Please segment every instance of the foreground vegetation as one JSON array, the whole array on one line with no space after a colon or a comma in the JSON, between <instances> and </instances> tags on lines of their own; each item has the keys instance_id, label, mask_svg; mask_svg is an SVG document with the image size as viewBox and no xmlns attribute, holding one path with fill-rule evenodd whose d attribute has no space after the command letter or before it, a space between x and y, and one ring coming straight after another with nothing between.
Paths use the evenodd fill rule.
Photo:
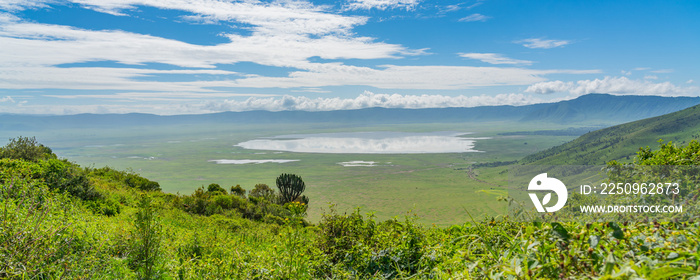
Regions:
<instances>
[{"instance_id":1,"label":"foreground vegetation","mask_svg":"<svg viewBox=\"0 0 700 280\"><path fill-rule=\"evenodd\" d=\"M32 138L19 137L0 150L0 260L0 278L23 279L370 279L461 279L481 278L512 279L602 278L696 279L700 269L700 220L693 218L675 222L635 221L620 223L602 222L586 224L564 221L548 223L519 222L508 216L474 220L448 227L422 226L410 212L403 217L380 221L358 209L349 213L340 213L331 205L318 223L310 224L304 220L309 199L301 196L299 179L281 175L280 183L295 182L293 196L283 195L268 186L258 185L247 191L237 185L227 190L216 184L203 187L190 195L174 195L161 192L157 183L133 173L106 168L83 168L55 156L50 149L39 144ZM696 143L685 147L663 146L660 152L645 149L639 152L639 163L653 163L664 158L687 157L685 164L700 164L700 146Z\"/></svg>"}]
</instances>

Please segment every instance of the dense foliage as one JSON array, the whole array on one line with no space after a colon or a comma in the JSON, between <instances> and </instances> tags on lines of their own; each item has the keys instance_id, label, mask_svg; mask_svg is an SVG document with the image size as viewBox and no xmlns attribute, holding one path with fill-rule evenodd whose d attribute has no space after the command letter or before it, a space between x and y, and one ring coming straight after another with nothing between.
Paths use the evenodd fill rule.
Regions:
<instances>
[{"instance_id":1,"label":"dense foliage","mask_svg":"<svg viewBox=\"0 0 700 280\"><path fill-rule=\"evenodd\" d=\"M19 279L387 279L555 279L564 278L635 279L696 279L700 269L700 229L698 219L679 222L632 221L625 223L602 222L583 224L573 222L529 223L515 221L508 217L484 218L445 228L421 225L410 212L404 218L379 221L357 209L346 214L332 206L315 226L304 221L307 204L297 201L281 204L278 193L263 184L255 185L245 198L235 186L230 193L216 184L200 188L190 195L176 195L131 185L124 179L138 175L109 168L84 169L72 163L49 157L36 160L2 158L0 165L0 278ZM649 151L637 159L640 164L655 158L673 158L687 150L684 146L675 151L665 147L661 152ZM107 213L100 210L111 204L119 210Z\"/></svg>"},{"instance_id":2,"label":"dense foliage","mask_svg":"<svg viewBox=\"0 0 700 280\"><path fill-rule=\"evenodd\" d=\"M43 145L38 143L35 137L21 137L9 139L9 143L4 147L0 148L0 158L18 159L35 162L47 158L56 158L51 149Z\"/></svg>"}]
</instances>

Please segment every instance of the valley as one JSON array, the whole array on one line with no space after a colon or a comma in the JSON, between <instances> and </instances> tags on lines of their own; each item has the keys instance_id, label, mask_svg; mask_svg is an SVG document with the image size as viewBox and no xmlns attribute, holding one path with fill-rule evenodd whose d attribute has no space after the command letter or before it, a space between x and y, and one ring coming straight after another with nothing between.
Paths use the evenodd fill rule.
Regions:
<instances>
[{"instance_id":1,"label":"valley","mask_svg":"<svg viewBox=\"0 0 700 280\"><path fill-rule=\"evenodd\" d=\"M308 213L310 221L318 221L331 203L340 209L348 212L359 206L363 212L373 212L381 220L403 215L409 211L417 215L421 223L443 225L461 223L468 219L467 211L476 216L494 216L504 213L505 207L497 198L508 193L497 186L506 186L508 178L503 172L512 164L524 158L543 157L548 149L564 144L555 150L585 138L603 139L592 132L573 142L579 134L614 124L598 120L564 123L537 121L500 120L496 118L484 118L480 121L461 122L448 119L426 123L418 122L402 123L390 118L372 122L326 119L322 122L300 121L291 118L283 122L246 123L237 121L201 120L201 114L169 123L155 125L153 120L166 117L144 116L142 122L124 122L135 115L113 116L113 122L95 120L88 115L54 128L39 125L42 121L26 121L25 129L1 130L0 139L28 135L53 148L57 155L89 168L108 166L121 170L131 170L160 184L164 192L188 194L200 187L215 183L228 187L238 185L249 191L258 182L274 186L274 180L280 173L293 173L302 176L307 184L306 193L312 200ZM367 136L349 151L341 149L349 142L330 143L328 138L300 152L288 147L300 147L298 142L282 148L245 146L252 141L288 141L318 135L351 139L337 136ZM396 136L444 135L447 142L406 143L402 151ZM368 146L372 142L361 142L371 138L394 139L389 143L373 143L379 146L391 145L393 149L380 151L361 150L358 144ZM656 140L651 137L645 142L638 136L630 148L615 150L634 153L640 145L653 145ZM404 115L402 110L383 111L390 115ZM562 152L557 157L567 156L572 152ZM595 107L591 106L585 111L594 113ZM325 150L309 150L323 146ZM420 148L433 149L420 152ZM561 161L570 165L573 161ZM351 111L345 114L359 114Z\"/></svg>"}]
</instances>

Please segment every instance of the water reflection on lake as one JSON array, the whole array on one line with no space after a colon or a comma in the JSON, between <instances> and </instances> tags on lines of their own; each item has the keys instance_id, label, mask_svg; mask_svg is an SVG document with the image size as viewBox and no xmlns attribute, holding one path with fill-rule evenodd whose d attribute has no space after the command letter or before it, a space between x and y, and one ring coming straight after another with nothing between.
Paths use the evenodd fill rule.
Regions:
<instances>
[{"instance_id":1,"label":"water reflection on lake","mask_svg":"<svg viewBox=\"0 0 700 280\"><path fill-rule=\"evenodd\" d=\"M291 160L277 159L255 160L250 159L236 160L222 159L218 159L220 160L209 160L209 162L214 162L217 164L251 164L272 163L282 163L295 162L300 160Z\"/></svg>"},{"instance_id":2,"label":"water reflection on lake","mask_svg":"<svg viewBox=\"0 0 700 280\"><path fill-rule=\"evenodd\" d=\"M270 138L251 140L235 145L243 148L257 150L269 150L312 153L339 153L362 154L393 154L416 153L444 153L479 152L473 149L476 140L489 138L471 138L459 137L469 133L448 132L413 133L396 132L360 132L356 133L332 133L310 134L283 135Z\"/></svg>"}]
</instances>

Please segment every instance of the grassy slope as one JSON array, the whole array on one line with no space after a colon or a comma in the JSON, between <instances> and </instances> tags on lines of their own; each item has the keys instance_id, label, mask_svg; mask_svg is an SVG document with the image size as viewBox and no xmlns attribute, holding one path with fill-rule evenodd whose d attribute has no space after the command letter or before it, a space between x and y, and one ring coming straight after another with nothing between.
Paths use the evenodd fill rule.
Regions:
<instances>
[{"instance_id":1,"label":"grassy slope","mask_svg":"<svg viewBox=\"0 0 700 280\"><path fill-rule=\"evenodd\" d=\"M523 158L520 163L528 164L549 165L567 164L576 165L603 164L612 160L619 160L628 161L641 147L648 146L655 147L656 142L660 139L681 143L685 143L700 136L700 104L692 107L673 113L623 124L587 133L572 141Z\"/></svg>"},{"instance_id":2,"label":"grassy slope","mask_svg":"<svg viewBox=\"0 0 700 280\"><path fill-rule=\"evenodd\" d=\"M146 237L137 231L136 213L145 210L138 202L144 194L152 198L151 211L156 214L149 240L160 240L152 257L153 279L471 279L475 278L518 279L592 278L596 277L666 279L692 276L699 271L697 247L697 223L655 224L648 222L634 222L614 227L600 222L586 226L576 223L524 223L500 218L442 228L421 226L408 218L379 223L355 214L331 214L315 225L307 227L294 226L292 221L279 225L246 220L235 209L210 216L192 215L173 205L174 196L158 192L144 193L126 186L118 180L86 170L90 183L108 199L118 201L122 211L112 217L92 213L81 199L43 190L42 176L21 175L22 170L35 175L42 167L18 168L22 163L0 160L0 209L4 211L0 239L0 278L35 279L144 279L145 264L134 262Z\"/></svg>"}]
</instances>

